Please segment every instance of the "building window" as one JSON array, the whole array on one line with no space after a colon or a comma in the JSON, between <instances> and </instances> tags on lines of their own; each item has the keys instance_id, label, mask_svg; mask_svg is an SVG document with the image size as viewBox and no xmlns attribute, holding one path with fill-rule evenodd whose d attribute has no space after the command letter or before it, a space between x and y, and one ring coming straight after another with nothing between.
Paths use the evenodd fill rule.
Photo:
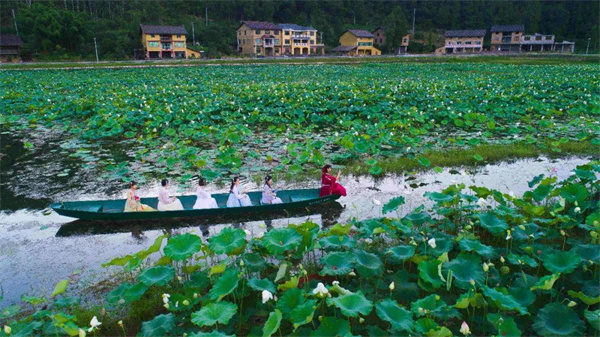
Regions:
<instances>
[{"instance_id":1,"label":"building window","mask_svg":"<svg viewBox=\"0 0 600 337\"><path fill-rule=\"evenodd\" d=\"M155 36L155 34L151 34L151 37L154 38Z\"/></svg>"},{"instance_id":2,"label":"building window","mask_svg":"<svg viewBox=\"0 0 600 337\"><path fill-rule=\"evenodd\" d=\"M537 36L536 35L535 40L538 41L542 40L542 37L541 36Z\"/></svg>"},{"instance_id":3,"label":"building window","mask_svg":"<svg viewBox=\"0 0 600 337\"><path fill-rule=\"evenodd\" d=\"M149 47L150 47L154 48L159 47L159 42L149 42Z\"/></svg>"},{"instance_id":4,"label":"building window","mask_svg":"<svg viewBox=\"0 0 600 337\"><path fill-rule=\"evenodd\" d=\"M255 30L255 34L260 34L261 31L259 30Z\"/></svg>"},{"instance_id":5,"label":"building window","mask_svg":"<svg viewBox=\"0 0 600 337\"><path fill-rule=\"evenodd\" d=\"M285 31L285 35L289 36L290 35L290 31Z\"/></svg>"},{"instance_id":6,"label":"building window","mask_svg":"<svg viewBox=\"0 0 600 337\"><path fill-rule=\"evenodd\" d=\"M262 43L261 42L261 40L262 39L259 38L255 39L255 43L258 44Z\"/></svg>"},{"instance_id":7,"label":"building window","mask_svg":"<svg viewBox=\"0 0 600 337\"><path fill-rule=\"evenodd\" d=\"M162 43L162 49L164 50L168 50L172 49L171 43Z\"/></svg>"},{"instance_id":8,"label":"building window","mask_svg":"<svg viewBox=\"0 0 600 337\"><path fill-rule=\"evenodd\" d=\"M290 40L289 39L285 39L287 40L284 40L285 44L290 44Z\"/></svg>"},{"instance_id":9,"label":"building window","mask_svg":"<svg viewBox=\"0 0 600 337\"><path fill-rule=\"evenodd\" d=\"M460 45L462 44L462 41L456 41L458 42L455 44Z\"/></svg>"},{"instance_id":10,"label":"building window","mask_svg":"<svg viewBox=\"0 0 600 337\"><path fill-rule=\"evenodd\" d=\"M408 42L407 39L403 39L403 43L407 43Z\"/></svg>"},{"instance_id":11,"label":"building window","mask_svg":"<svg viewBox=\"0 0 600 337\"><path fill-rule=\"evenodd\" d=\"M260 47L257 47L256 50L256 54L260 54L261 50Z\"/></svg>"},{"instance_id":12,"label":"building window","mask_svg":"<svg viewBox=\"0 0 600 337\"><path fill-rule=\"evenodd\" d=\"M525 36L524 39L524 41L529 41L530 40L530 36Z\"/></svg>"},{"instance_id":13,"label":"building window","mask_svg":"<svg viewBox=\"0 0 600 337\"><path fill-rule=\"evenodd\" d=\"M518 41L519 39L519 37L518 36L514 36L513 39L514 41Z\"/></svg>"},{"instance_id":14,"label":"building window","mask_svg":"<svg viewBox=\"0 0 600 337\"><path fill-rule=\"evenodd\" d=\"M481 45L481 41L476 41L476 45Z\"/></svg>"},{"instance_id":15,"label":"building window","mask_svg":"<svg viewBox=\"0 0 600 337\"><path fill-rule=\"evenodd\" d=\"M470 41L466 41L465 43L466 45L470 45L473 43Z\"/></svg>"},{"instance_id":16,"label":"building window","mask_svg":"<svg viewBox=\"0 0 600 337\"><path fill-rule=\"evenodd\" d=\"M179 34L178 33L177 38L181 38L181 35Z\"/></svg>"},{"instance_id":17,"label":"building window","mask_svg":"<svg viewBox=\"0 0 600 337\"><path fill-rule=\"evenodd\" d=\"M310 36L314 36L315 34L314 30L313 32L312 30L310 33Z\"/></svg>"},{"instance_id":18,"label":"building window","mask_svg":"<svg viewBox=\"0 0 600 337\"><path fill-rule=\"evenodd\" d=\"M185 47L185 43L183 42L175 42L175 47L181 48Z\"/></svg>"},{"instance_id":19,"label":"building window","mask_svg":"<svg viewBox=\"0 0 600 337\"><path fill-rule=\"evenodd\" d=\"M265 30L265 34L270 34L270 30Z\"/></svg>"},{"instance_id":20,"label":"building window","mask_svg":"<svg viewBox=\"0 0 600 337\"><path fill-rule=\"evenodd\" d=\"M279 45L280 44L280 40L278 39L273 40L275 41L274 44Z\"/></svg>"},{"instance_id":21,"label":"building window","mask_svg":"<svg viewBox=\"0 0 600 337\"><path fill-rule=\"evenodd\" d=\"M247 35L247 31L245 29L244 31L244 35Z\"/></svg>"},{"instance_id":22,"label":"building window","mask_svg":"<svg viewBox=\"0 0 600 337\"><path fill-rule=\"evenodd\" d=\"M238 39L238 45L242 44L242 40Z\"/></svg>"},{"instance_id":23,"label":"building window","mask_svg":"<svg viewBox=\"0 0 600 337\"><path fill-rule=\"evenodd\" d=\"M553 38L550 36L545 36L545 40L550 40Z\"/></svg>"},{"instance_id":24,"label":"building window","mask_svg":"<svg viewBox=\"0 0 600 337\"><path fill-rule=\"evenodd\" d=\"M314 44L314 40L310 40L310 44Z\"/></svg>"}]
</instances>

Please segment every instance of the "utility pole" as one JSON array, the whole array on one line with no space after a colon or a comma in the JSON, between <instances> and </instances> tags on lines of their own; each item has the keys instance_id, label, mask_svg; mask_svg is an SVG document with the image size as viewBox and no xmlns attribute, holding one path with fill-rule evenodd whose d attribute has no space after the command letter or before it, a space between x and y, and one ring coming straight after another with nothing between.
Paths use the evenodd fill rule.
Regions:
<instances>
[{"instance_id":1,"label":"utility pole","mask_svg":"<svg viewBox=\"0 0 600 337\"><path fill-rule=\"evenodd\" d=\"M16 34L18 35L18 29L15 13L15 11L16 10L12 9L12 14L14 22Z\"/></svg>"},{"instance_id":2,"label":"utility pole","mask_svg":"<svg viewBox=\"0 0 600 337\"><path fill-rule=\"evenodd\" d=\"M195 38L195 33L194 22L192 22L192 31L193 39L193 43L194 47L196 45Z\"/></svg>"},{"instance_id":3,"label":"utility pole","mask_svg":"<svg viewBox=\"0 0 600 337\"><path fill-rule=\"evenodd\" d=\"M94 44L95 48L96 60L97 64L99 61L98 52L96 40L96 37L94 37Z\"/></svg>"},{"instance_id":4,"label":"utility pole","mask_svg":"<svg viewBox=\"0 0 600 337\"><path fill-rule=\"evenodd\" d=\"M591 40L591 38L588 38L588 41L586 49L586 55L588 55L590 42Z\"/></svg>"},{"instance_id":5,"label":"utility pole","mask_svg":"<svg viewBox=\"0 0 600 337\"><path fill-rule=\"evenodd\" d=\"M413 11L413 21L412 32L414 36L415 33L415 20L416 12L416 8L414 8Z\"/></svg>"},{"instance_id":6,"label":"utility pole","mask_svg":"<svg viewBox=\"0 0 600 337\"><path fill-rule=\"evenodd\" d=\"M208 9L209 8L205 7L205 23L206 21L205 25L208 26Z\"/></svg>"}]
</instances>

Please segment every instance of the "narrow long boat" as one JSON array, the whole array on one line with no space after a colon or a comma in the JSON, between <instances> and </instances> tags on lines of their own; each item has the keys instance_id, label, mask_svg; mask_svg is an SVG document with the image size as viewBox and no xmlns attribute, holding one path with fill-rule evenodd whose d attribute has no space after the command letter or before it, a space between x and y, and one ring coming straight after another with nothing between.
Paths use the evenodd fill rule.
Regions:
<instances>
[{"instance_id":1,"label":"narrow long boat","mask_svg":"<svg viewBox=\"0 0 600 337\"><path fill-rule=\"evenodd\" d=\"M51 204L50 207L58 214L83 220L144 220L174 218L180 218L234 215L289 210L324 204L338 199L340 195L331 195L319 198L319 189L299 189L295 190L278 191L277 195L284 202L280 204L261 205L262 192L247 192L253 206L228 208L226 205L229 194L213 194L219 208L196 210L192 208L196 200L196 195L178 196L185 210L177 211L133 212L124 212L126 199L87 201L69 201ZM157 198L141 198L141 202L156 209L158 202Z\"/></svg>"}]
</instances>

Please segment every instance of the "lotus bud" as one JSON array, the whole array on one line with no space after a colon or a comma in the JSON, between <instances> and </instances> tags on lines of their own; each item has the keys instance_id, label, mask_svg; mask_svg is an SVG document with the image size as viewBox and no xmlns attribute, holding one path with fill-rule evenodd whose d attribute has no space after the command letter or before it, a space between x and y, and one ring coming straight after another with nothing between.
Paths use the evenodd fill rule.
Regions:
<instances>
[{"instance_id":1,"label":"lotus bud","mask_svg":"<svg viewBox=\"0 0 600 337\"><path fill-rule=\"evenodd\" d=\"M575 201L574 204L576 206L578 206L578 201Z\"/></svg>"},{"instance_id":2,"label":"lotus bud","mask_svg":"<svg viewBox=\"0 0 600 337\"><path fill-rule=\"evenodd\" d=\"M525 226L523 225L519 225L518 227L522 230L524 230L522 231L526 230Z\"/></svg>"},{"instance_id":3,"label":"lotus bud","mask_svg":"<svg viewBox=\"0 0 600 337\"><path fill-rule=\"evenodd\" d=\"M436 301L438 301L442 298L438 295L436 295L435 298Z\"/></svg>"},{"instance_id":4,"label":"lotus bud","mask_svg":"<svg viewBox=\"0 0 600 337\"><path fill-rule=\"evenodd\" d=\"M359 319L359 323L362 324L365 322L365 319L361 317Z\"/></svg>"},{"instance_id":5,"label":"lotus bud","mask_svg":"<svg viewBox=\"0 0 600 337\"><path fill-rule=\"evenodd\" d=\"M124 304L125 302L125 298L124 300L123 298L119 300L118 303L119 304Z\"/></svg>"},{"instance_id":6,"label":"lotus bud","mask_svg":"<svg viewBox=\"0 0 600 337\"><path fill-rule=\"evenodd\" d=\"M436 248L436 242L435 238L430 238L432 239L428 240L428 244L432 247L430 248Z\"/></svg>"},{"instance_id":7,"label":"lotus bud","mask_svg":"<svg viewBox=\"0 0 600 337\"><path fill-rule=\"evenodd\" d=\"M469 281L469 283L473 286L475 286L475 281L471 278Z\"/></svg>"},{"instance_id":8,"label":"lotus bud","mask_svg":"<svg viewBox=\"0 0 600 337\"><path fill-rule=\"evenodd\" d=\"M12 330L10 326L6 325L4 325L4 332L6 335L10 335Z\"/></svg>"},{"instance_id":9,"label":"lotus bud","mask_svg":"<svg viewBox=\"0 0 600 337\"><path fill-rule=\"evenodd\" d=\"M484 272L488 273L487 272L489 271L489 267L487 263L484 262L483 264L483 268Z\"/></svg>"},{"instance_id":10,"label":"lotus bud","mask_svg":"<svg viewBox=\"0 0 600 337\"><path fill-rule=\"evenodd\" d=\"M349 273L349 276L356 276L356 273L352 271L352 272Z\"/></svg>"},{"instance_id":11,"label":"lotus bud","mask_svg":"<svg viewBox=\"0 0 600 337\"><path fill-rule=\"evenodd\" d=\"M262 302L263 304L272 299L273 299L273 294L267 290L263 290L262 293Z\"/></svg>"},{"instance_id":12,"label":"lotus bud","mask_svg":"<svg viewBox=\"0 0 600 337\"><path fill-rule=\"evenodd\" d=\"M471 230L472 228L472 226L470 225L468 225L464 228L467 230Z\"/></svg>"},{"instance_id":13,"label":"lotus bud","mask_svg":"<svg viewBox=\"0 0 600 337\"><path fill-rule=\"evenodd\" d=\"M501 263L505 263L505 260L503 256L501 256L500 259Z\"/></svg>"},{"instance_id":14,"label":"lotus bud","mask_svg":"<svg viewBox=\"0 0 600 337\"><path fill-rule=\"evenodd\" d=\"M573 307L577 305L577 303L573 301L571 301L568 303L568 307Z\"/></svg>"},{"instance_id":15,"label":"lotus bud","mask_svg":"<svg viewBox=\"0 0 600 337\"><path fill-rule=\"evenodd\" d=\"M124 321L120 320L119 319L118 324L120 327L123 327L123 322Z\"/></svg>"},{"instance_id":16,"label":"lotus bud","mask_svg":"<svg viewBox=\"0 0 600 337\"><path fill-rule=\"evenodd\" d=\"M182 277L178 275L177 277L178 281L182 282L180 281L182 281Z\"/></svg>"},{"instance_id":17,"label":"lotus bud","mask_svg":"<svg viewBox=\"0 0 600 337\"><path fill-rule=\"evenodd\" d=\"M78 335L80 337L86 337L86 333L85 330L84 330L81 328L79 328Z\"/></svg>"},{"instance_id":18,"label":"lotus bud","mask_svg":"<svg viewBox=\"0 0 600 337\"><path fill-rule=\"evenodd\" d=\"M580 213L581 210L580 207L576 207L574 210L575 213Z\"/></svg>"},{"instance_id":19,"label":"lotus bud","mask_svg":"<svg viewBox=\"0 0 600 337\"><path fill-rule=\"evenodd\" d=\"M169 309L169 303L167 303L163 305L166 309Z\"/></svg>"},{"instance_id":20,"label":"lotus bud","mask_svg":"<svg viewBox=\"0 0 600 337\"><path fill-rule=\"evenodd\" d=\"M391 282L389 286L390 291L393 291L395 288L395 283L393 282Z\"/></svg>"},{"instance_id":21,"label":"lotus bud","mask_svg":"<svg viewBox=\"0 0 600 337\"><path fill-rule=\"evenodd\" d=\"M239 263L241 267L244 267L245 264L243 260L240 260L240 263Z\"/></svg>"},{"instance_id":22,"label":"lotus bud","mask_svg":"<svg viewBox=\"0 0 600 337\"><path fill-rule=\"evenodd\" d=\"M318 320L321 321L322 321L323 317L324 316L318 316Z\"/></svg>"},{"instance_id":23,"label":"lotus bud","mask_svg":"<svg viewBox=\"0 0 600 337\"><path fill-rule=\"evenodd\" d=\"M302 264L299 264L299 269L302 269L300 270L304 269Z\"/></svg>"},{"instance_id":24,"label":"lotus bud","mask_svg":"<svg viewBox=\"0 0 600 337\"><path fill-rule=\"evenodd\" d=\"M561 229L560 231L560 235L563 236L567 235L566 234L564 231L564 230Z\"/></svg>"},{"instance_id":25,"label":"lotus bud","mask_svg":"<svg viewBox=\"0 0 600 337\"><path fill-rule=\"evenodd\" d=\"M508 274L510 272L510 268L508 266L505 266L501 267L501 273L504 275Z\"/></svg>"},{"instance_id":26,"label":"lotus bud","mask_svg":"<svg viewBox=\"0 0 600 337\"><path fill-rule=\"evenodd\" d=\"M185 300L181 303L185 306L191 305L190 304L189 300L185 299L187 300Z\"/></svg>"},{"instance_id":27,"label":"lotus bud","mask_svg":"<svg viewBox=\"0 0 600 337\"><path fill-rule=\"evenodd\" d=\"M468 324L464 321L463 322L461 326L460 331L463 335L467 336L467 335L471 334Z\"/></svg>"},{"instance_id":28,"label":"lotus bud","mask_svg":"<svg viewBox=\"0 0 600 337\"><path fill-rule=\"evenodd\" d=\"M419 315L423 315L424 311L425 310L421 307L418 307L418 311Z\"/></svg>"},{"instance_id":29,"label":"lotus bud","mask_svg":"<svg viewBox=\"0 0 600 337\"><path fill-rule=\"evenodd\" d=\"M590 236L595 239L596 238L598 237L598 233L593 231L591 233L590 231Z\"/></svg>"},{"instance_id":30,"label":"lotus bud","mask_svg":"<svg viewBox=\"0 0 600 337\"><path fill-rule=\"evenodd\" d=\"M199 296L199 294L195 293L193 295L194 300L195 298L196 300Z\"/></svg>"}]
</instances>

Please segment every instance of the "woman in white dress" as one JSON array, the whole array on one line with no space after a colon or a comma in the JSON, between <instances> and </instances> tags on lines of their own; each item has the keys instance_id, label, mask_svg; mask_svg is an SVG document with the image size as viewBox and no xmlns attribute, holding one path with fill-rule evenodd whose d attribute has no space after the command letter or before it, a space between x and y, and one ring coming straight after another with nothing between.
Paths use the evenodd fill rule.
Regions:
<instances>
[{"instance_id":1,"label":"woman in white dress","mask_svg":"<svg viewBox=\"0 0 600 337\"><path fill-rule=\"evenodd\" d=\"M155 211L157 210L147 205L141 203L136 191L137 189L137 185L136 181L131 181L129 184L130 189L127 194L127 200L124 208L124 212L138 212Z\"/></svg>"},{"instance_id":2,"label":"woman in white dress","mask_svg":"<svg viewBox=\"0 0 600 337\"><path fill-rule=\"evenodd\" d=\"M261 204L279 204L283 203L281 199L277 197L276 192L278 190L273 190L271 186L272 186L272 177L268 175L267 175L265 179L264 191L263 191L262 195Z\"/></svg>"},{"instance_id":3,"label":"woman in white dress","mask_svg":"<svg viewBox=\"0 0 600 337\"><path fill-rule=\"evenodd\" d=\"M197 189L197 199L192 209L200 209L219 208L215 199L211 197L211 193L206 191L205 188L206 182L204 178L199 178L199 185Z\"/></svg>"},{"instance_id":4,"label":"woman in white dress","mask_svg":"<svg viewBox=\"0 0 600 337\"><path fill-rule=\"evenodd\" d=\"M239 191L239 187L240 181L238 176L235 176L232 180L229 196L227 203L227 207L239 207L252 206L252 202L247 194Z\"/></svg>"},{"instance_id":5,"label":"woman in white dress","mask_svg":"<svg viewBox=\"0 0 600 337\"><path fill-rule=\"evenodd\" d=\"M179 199L175 197L170 197L168 189L169 187L169 182L167 179L163 179L161 182L162 187L160 188L158 196L158 205L157 207L159 211L169 211L182 210L184 209Z\"/></svg>"}]
</instances>

